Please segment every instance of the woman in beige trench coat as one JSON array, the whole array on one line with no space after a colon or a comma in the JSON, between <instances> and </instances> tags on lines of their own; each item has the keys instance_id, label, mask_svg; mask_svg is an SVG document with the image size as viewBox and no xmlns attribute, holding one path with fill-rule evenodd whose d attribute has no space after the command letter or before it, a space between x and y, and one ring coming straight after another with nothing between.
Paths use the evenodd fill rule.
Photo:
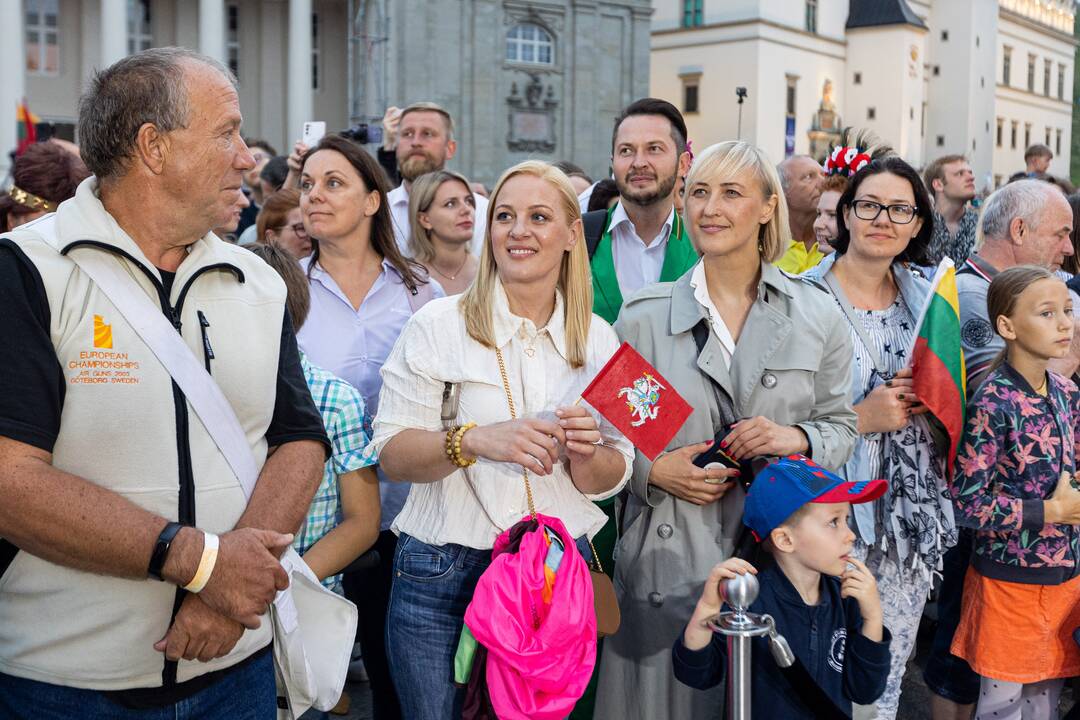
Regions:
<instances>
[{"instance_id":1,"label":"woman in beige trench coat","mask_svg":"<svg viewBox=\"0 0 1080 720\"><path fill-rule=\"evenodd\" d=\"M615 326L620 338L634 346L694 408L693 414L654 464L637 452L622 537L616 549L615 583L623 618L619 633L605 640L595 718L599 720L699 720L723 717L723 685L705 693L679 684L672 674L671 647L688 620L711 567L731 554L740 531L745 493L728 469L699 470L691 461L732 420L741 420L723 440L731 453L745 458L805 453L828 469L837 470L849 459L856 437L856 418L849 401L853 350L844 320L831 297L816 286L784 274L772 265L790 242L786 206L775 169L759 149L743 142L725 142L706 149L686 177L685 225L703 260L679 280L647 287L626 303Z\"/></svg>"}]
</instances>

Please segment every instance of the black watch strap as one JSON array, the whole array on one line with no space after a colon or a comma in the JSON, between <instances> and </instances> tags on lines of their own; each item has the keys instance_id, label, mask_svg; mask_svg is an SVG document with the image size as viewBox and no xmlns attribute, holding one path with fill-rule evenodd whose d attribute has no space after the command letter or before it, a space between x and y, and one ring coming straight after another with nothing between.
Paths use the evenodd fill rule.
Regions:
<instances>
[{"instance_id":1,"label":"black watch strap","mask_svg":"<svg viewBox=\"0 0 1080 720\"><path fill-rule=\"evenodd\" d=\"M160 581L164 580L162 573L173 539L184 525L177 522L169 522L160 533L156 541L150 560L147 573L149 577Z\"/></svg>"}]
</instances>

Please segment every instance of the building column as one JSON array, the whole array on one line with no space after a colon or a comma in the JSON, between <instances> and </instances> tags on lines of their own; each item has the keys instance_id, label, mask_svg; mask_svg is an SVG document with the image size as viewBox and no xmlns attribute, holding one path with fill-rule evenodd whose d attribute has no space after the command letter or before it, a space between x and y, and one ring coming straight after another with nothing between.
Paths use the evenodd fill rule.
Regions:
<instances>
[{"instance_id":1,"label":"building column","mask_svg":"<svg viewBox=\"0 0 1080 720\"><path fill-rule=\"evenodd\" d=\"M226 65L225 34L225 5L224 0L199 0L198 33L199 52Z\"/></svg>"},{"instance_id":2,"label":"building column","mask_svg":"<svg viewBox=\"0 0 1080 720\"><path fill-rule=\"evenodd\" d=\"M98 69L103 69L124 58L127 54L128 27L127 6L127 0L101 0L100 25L100 35L101 51Z\"/></svg>"},{"instance_id":3,"label":"building column","mask_svg":"<svg viewBox=\"0 0 1080 720\"><path fill-rule=\"evenodd\" d=\"M285 129L286 137L290 139L288 150L292 141L301 138L302 125L305 121L319 119L313 117L312 64L312 0L289 0L287 80L287 125Z\"/></svg>"},{"instance_id":4,"label":"building column","mask_svg":"<svg viewBox=\"0 0 1080 720\"><path fill-rule=\"evenodd\" d=\"M11 162L9 153L16 148L17 140L16 110L25 93L26 57L24 47L24 17L21 2L0 2L0 66L8 69L0 86L0 186L4 183L10 169Z\"/></svg>"}]
</instances>

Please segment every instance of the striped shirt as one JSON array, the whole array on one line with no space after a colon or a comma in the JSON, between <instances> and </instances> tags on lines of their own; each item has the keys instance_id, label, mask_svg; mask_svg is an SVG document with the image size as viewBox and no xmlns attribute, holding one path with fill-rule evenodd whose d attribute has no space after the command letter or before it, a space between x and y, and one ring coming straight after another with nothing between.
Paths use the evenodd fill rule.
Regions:
<instances>
[{"instance_id":1,"label":"striped shirt","mask_svg":"<svg viewBox=\"0 0 1080 720\"><path fill-rule=\"evenodd\" d=\"M301 362L306 382L323 419L333 450L324 467L323 478L313 499L306 518L293 543L294 548L301 556L343 520L340 493L339 477L359 469L375 465L379 461L370 440L370 426L366 416L364 402L358 391L345 381L313 365L301 353ZM337 593L342 594L341 573L323 579L323 585Z\"/></svg>"}]
</instances>

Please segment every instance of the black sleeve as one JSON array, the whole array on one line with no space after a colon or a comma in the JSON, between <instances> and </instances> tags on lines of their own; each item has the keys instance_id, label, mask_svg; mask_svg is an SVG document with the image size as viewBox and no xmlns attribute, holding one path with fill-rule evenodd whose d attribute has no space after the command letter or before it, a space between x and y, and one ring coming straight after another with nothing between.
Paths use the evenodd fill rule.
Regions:
<instances>
[{"instance_id":1,"label":"black sleeve","mask_svg":"<svg viewBox=\"0 0 1080 720\"><path fill-rule=\"evenodd\" d=\"M672 649L673 674L678 681L692 688L704 690L715 686L724 680L727 654L725 641L719 634L715 634L708 645L697 651L688 649L683 642L683 632L680 632Z\"/></svg>"},{"instance_id":2,"label":"black sleeve","mask_svg":"<svg viewBox=\"0 0 1080 720\"><path fill-rule=\"evenodd\" d=\"M65 379L50 336L50 311L44 285L36 268L17 245L6 239L0 239L0 310L6 330L4 340L0 344L0 422L0 435L51 452L58 436L65 389Z\"/></svg>"},{"instance_id":3,"label":"black sleeve","mask_svg":"<svg viewBox=\"0 0 1080 720\"><path fill-rule=\"evenodd\" d=\"M303 373L291 318L285 309L282 327L274 413L266 435L270 447L301 440L315 440L324 444L326 457L330 457L332 448L319 412L315 405Z\"/></svg>"},{"instance_id":4,"label":"black sleeve","mask_svg":"<svg viewBox=\"0 0 1080 720\"><path fill-rule=\"evenodd\" d=\"M862 621L857 602L849 598L845 602L848 622L843 675L845 693L852 702L862 705L872 705L884 692L890 671L891 661L890 645L891 635L887 627L883 627L882 642L875 642L862 635Z\"/></svg>"},{"instance_id":5,"label":"black sleeve","mask_svg":"<svg viewBox=\"0 0 1080 720\"><path fill-rule=\"evenodd\" d=\"M377 158L379 163L385 171L390 183L390 187L395 187L400 184L401 180L397 165L396 152L379 147L377 151Z\"/></svg>"}]
</instances>

